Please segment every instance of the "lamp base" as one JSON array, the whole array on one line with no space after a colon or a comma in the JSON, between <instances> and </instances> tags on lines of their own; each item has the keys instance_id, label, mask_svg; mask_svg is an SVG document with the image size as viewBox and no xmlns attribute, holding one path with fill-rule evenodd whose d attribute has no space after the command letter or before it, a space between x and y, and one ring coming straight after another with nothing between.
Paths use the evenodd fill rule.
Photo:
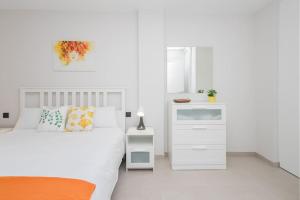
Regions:
<instances>
[{"instance_id":1,"label":"lamp base","mask_svg":"<svg viewBox=\"0 0 300 200\"><path fill-rule=\"evenodd\" d=\"M143 121L143 117L140 117L140 119L139 123L137 127L137 130L145 130L146 129Z\"/></svg>"}]
</instances>

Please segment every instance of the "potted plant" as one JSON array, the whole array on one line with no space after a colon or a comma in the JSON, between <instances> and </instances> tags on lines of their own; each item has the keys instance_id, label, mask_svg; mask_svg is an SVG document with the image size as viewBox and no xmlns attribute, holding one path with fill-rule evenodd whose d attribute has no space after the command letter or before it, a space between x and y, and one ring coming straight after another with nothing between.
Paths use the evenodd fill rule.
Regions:
<instances>
[{"instance_id":1,"label":"potted plant","mask_svg":"<svg viewBox=\"0 0 300 200\"><path fill-rule=\"evenodd\" d=\"M208 99L209 102L211 103L215 103L216 101L216 97L217 91L213 89L211 89L207 91Z\"/></svg>"}]
</instances>

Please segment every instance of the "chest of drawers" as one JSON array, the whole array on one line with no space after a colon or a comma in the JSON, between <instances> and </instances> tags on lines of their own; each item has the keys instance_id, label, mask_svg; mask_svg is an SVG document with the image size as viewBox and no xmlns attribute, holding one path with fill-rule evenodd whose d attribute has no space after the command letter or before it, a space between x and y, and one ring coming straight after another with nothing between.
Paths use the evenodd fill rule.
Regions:
<instances>
[{"instance_id":1,"label":"chest of drawers","mask_svg":"<svg viewBox=\"0 0 300 200\"><path fill-rule=\"evenodd\" d=\"M169 102L169 114L168 118L169 120L168 124L169 138L169 154L171 165L173 170L196 169L226 169L226 112L224 104L214 104L195 102L194 103L180 104Z\"/></svg>"}]
</instances>

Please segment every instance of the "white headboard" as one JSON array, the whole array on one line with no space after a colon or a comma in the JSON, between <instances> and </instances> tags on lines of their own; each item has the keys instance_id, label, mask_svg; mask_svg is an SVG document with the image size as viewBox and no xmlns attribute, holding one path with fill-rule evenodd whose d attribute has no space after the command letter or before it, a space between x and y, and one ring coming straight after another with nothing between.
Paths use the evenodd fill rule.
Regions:
<instances>
[{"instance_id":1,"label":"white headboard","mask_svg":"<svg viewBox=\"0 0 300 200\"><path fill-rule=\"evenodd\" d=\"M85 105L101 107L102 106L115 106L117 111L117 118L120 128L125 132L125 88L87 88L59 87L37 88L31 88L20 88L20 112L22 112L22 109L28 107L58 106L62 106L75 105L80 106Z\"/></svg>"}]
</instances>

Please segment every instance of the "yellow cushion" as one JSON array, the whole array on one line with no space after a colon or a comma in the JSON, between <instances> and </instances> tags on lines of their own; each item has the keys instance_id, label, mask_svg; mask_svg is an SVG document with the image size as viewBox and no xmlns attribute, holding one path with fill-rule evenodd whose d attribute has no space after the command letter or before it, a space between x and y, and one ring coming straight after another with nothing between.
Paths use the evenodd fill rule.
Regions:
<instances>
[{"instance_id":1,"label":"yellow cushion","mask_svg":"<svg viewBox=\"0 0 300 200\"><path fill-rule=\"evenodd\" d=\"M90 106L83 106L81 107L71 107L68 112L68 116L66 126L66 131L70 132L71 131L88 131L92 130L93 126L93 122L95 110L95 108Z\"/></svg>"}]
</instances>

